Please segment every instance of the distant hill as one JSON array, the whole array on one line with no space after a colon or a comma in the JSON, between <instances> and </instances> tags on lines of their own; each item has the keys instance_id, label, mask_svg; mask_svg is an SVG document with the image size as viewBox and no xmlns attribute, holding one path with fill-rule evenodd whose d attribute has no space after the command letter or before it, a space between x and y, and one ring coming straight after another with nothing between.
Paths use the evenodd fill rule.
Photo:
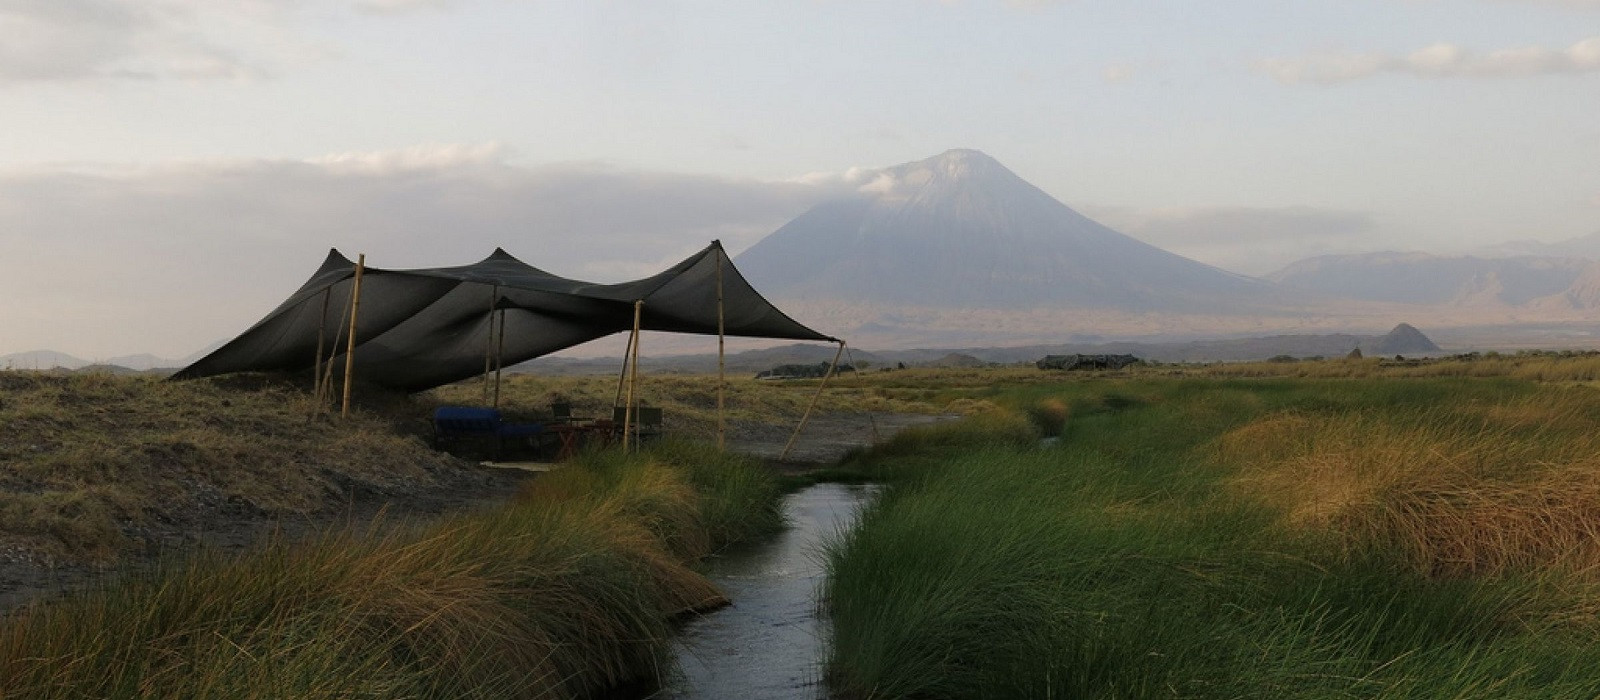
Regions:
<instances>
[{"instance_id":1,"label":"distant hill","mask_svg":"<svg viewBox=\"0 0 1600 700\"><path fill-rule=\"evenodd\" d=\"M1593 308L1600 298L1600 263L1574 258L1531 257L1487 258L1468 256L1440 256L1423 253L1381 252L1355 255L1320 256L1297 262L1264 278L1269 281L1307 293L1355 300L1425 305L1496 306L1543 308Z\"/></svg>"},{"instance_id":2,"label":"distant hill","mask_svg":"<svg viewBox=\"0 0 1600 700\"><path fill-rule=\"evenodd\" d=\"M851 196L817 205L739 255L734 261L757 288L774 299L810 301L822 299L925 307L1025 309L1065 305L1138 311L1216 311L1219 306L1242 309L1267 305L1277 294L1273 285L1196 262L1125 236L1074 211L979 151L953 150L928 159L883 169Z\"/></svg>"},{"instance_id":3,"label":"distant hill","mask_svg":"<svg viewBox=\"0 0 1600 700\"><path fill-rule=\"evenodd\" d=\"M1441 350L1434 342L1417 329L1409 324L1401 323L1388 333L1369 345L1362 347L1365 352L1373 354L1435 353Z\"/></svg>"},{"instance_id":4,"label":"distant hill","mask_svg":"<svg viewBox=\"0 0 1600 700\"><path fill-rule=\"evenodd\" d=\"M55 351L45 350L0 355L0 369L48 370L57 368L71 370L107 371L114 373L130 373L172 371L190 363L219 346L220 342L187 358L171 359L145 353L121 356L92 361Z\"/></svg>"},{"instance_id":5,"label":"distant hill","mask_svg":"<svg viewBox=\"0 0 1600 700\"><path fill-rule=\"evenodd\" d=\"M1600 261L1600 231L1588 235L1551 243L1529 240L1509 242L1483 248L1477 254L1482 257L1521 257L1526 256L1575 258Z\"/></svg>"},{"instance_id":6,"label":"distant hill","mask_svg":"<svg viewBox=\"0 0 1600 700\"><path fill-rule=\"evenodd\" d=\"M67 354L48 350L41 350L0 355L0 369L37 370L46 370L58 368L75 369L91 364L89 362Z\"/></svg>"},{"instance_id":7,"label":"distant hill","mask_svg":"<svg viewBox=\"0 0 1600 700\"><path fill-rule=\"evenodd\" d=\"M987 362L972 355L958 352L952 352L930 362L921 363L917 366L937 368L970 368L987 366Z\"/></svg>"}]
</instances>

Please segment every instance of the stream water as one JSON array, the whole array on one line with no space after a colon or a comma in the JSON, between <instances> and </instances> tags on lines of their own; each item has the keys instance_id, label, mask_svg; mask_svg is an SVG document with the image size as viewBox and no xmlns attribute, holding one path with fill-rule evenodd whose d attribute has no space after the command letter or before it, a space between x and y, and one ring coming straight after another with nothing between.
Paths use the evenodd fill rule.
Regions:
<instances>
[{"instance_id":1,"label":"stream water","mask_svg":"<svg viewBox=\"0 0 1600 700\"><path fill-rule=\"evenodd\" d=\"M819 544L836 532L850 526L876 487L821 484L788 496L784 505L791 527L773 541L712 560L708 574L733 604L689 623L682 632L676 649L681 675L656 697L679 699L798 699L823 697L820 666L825 649L826 625L818 615L816 596L824 577Z\"/></svg>"}]
</instances>

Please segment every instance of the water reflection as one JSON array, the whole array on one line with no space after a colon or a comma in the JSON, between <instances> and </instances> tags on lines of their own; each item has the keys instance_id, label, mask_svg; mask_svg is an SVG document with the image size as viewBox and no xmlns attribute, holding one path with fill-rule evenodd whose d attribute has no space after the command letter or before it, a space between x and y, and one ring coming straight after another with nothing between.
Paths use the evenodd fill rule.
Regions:
<instances>
[{"instance_id":1,"label":"water reflection","mask_svg":"<svg viewBox=\"0 0 1600 700\"><path fill-rule=\"evenodd\" d=\"M730 606L689 623L680 636L677 653L682 675L657 697L682 699L699 698L791 699L823 697L820 663L825 651L825 621L817 616L816 595L824 575L819 544L832 533L850 526L875 487L821 484L789 496L784 503L791 528L770 543L714 559L708 571L711 578L734 603Z\"/></svg>"}]
</instances>

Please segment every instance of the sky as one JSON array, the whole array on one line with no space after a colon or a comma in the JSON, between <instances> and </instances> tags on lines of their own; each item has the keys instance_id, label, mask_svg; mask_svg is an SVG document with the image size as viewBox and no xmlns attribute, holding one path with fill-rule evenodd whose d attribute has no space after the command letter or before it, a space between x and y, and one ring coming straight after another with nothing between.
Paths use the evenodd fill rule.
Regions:
<instances>
[{"instance_id":1,"label":"sky","mask_svg":"<svg viewBox=\"0 0 1600 700\"><path fill-rule=\"evenodd\" d=\"M386 268L474 262L498 246L555 273L611 282L656 271L720 238L736 253L821 200L847 192L863 170L917 160L957 147L982 150L1068 205L1142 240L1235 272L1265 274L1307 255L1399 249L1457 253L1514 240L1557 241L1600 232L1600 0L780 0L708 2L669 0L0 0L0 354L50 348L93 360L145 351L176 359L244 330L303 281L332 246Z\"/></svg>"}]
</instances>

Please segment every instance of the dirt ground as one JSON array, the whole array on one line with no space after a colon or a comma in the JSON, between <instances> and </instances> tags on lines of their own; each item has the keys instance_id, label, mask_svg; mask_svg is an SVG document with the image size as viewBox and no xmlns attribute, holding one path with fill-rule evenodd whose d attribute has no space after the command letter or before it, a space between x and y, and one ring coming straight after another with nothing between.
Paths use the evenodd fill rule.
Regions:
<instances>
[{"instance_id":1,"label":"dirt ground","mask_svg":"<svg viewBox=\"0 0 1600 700\"><path fill-rule=\"evenodd\" d=\"M348 492L344 507L287 519L267 519L246 509L219 512L186 529L147 533L150 549L113 567L99 568L81 565L49 565L12 552L0 551L0 614L35 600L93 584L97 580L151 570L162 560L207 548L227 553L241 552L276 535L296 539L348 523L368 524L381 513L387 521L396 524L432 518L445 513L495 505L509 497L523 480L537 477L537 473L515 469L491 468L464 461L457 476L417 490L384 493ZM850 414L820 414L811 418L787 460L778 460L795 426L736 421L729 425L729 449L758 458L784 472L799 472L835 463L852 449L867 447L905 428L955 418L950 416L854 413Z\"/></svg>"},{"instance_id":2,"label":"dirt ground","mask_svg":"<svg viewBox=\"0 0 1600 700\"><path fill-rule=\"evenodd\" d=\"M729 425L729 450L756 457L787 471L798 471L836 463L853 449L862 448L884 440L909 427L956 419L960 416L886 413L817 414L806 425L787 458L780 462L779 458L795 429L795 425L779 425L734 421Z\"/></svg>"}]
</instances>

